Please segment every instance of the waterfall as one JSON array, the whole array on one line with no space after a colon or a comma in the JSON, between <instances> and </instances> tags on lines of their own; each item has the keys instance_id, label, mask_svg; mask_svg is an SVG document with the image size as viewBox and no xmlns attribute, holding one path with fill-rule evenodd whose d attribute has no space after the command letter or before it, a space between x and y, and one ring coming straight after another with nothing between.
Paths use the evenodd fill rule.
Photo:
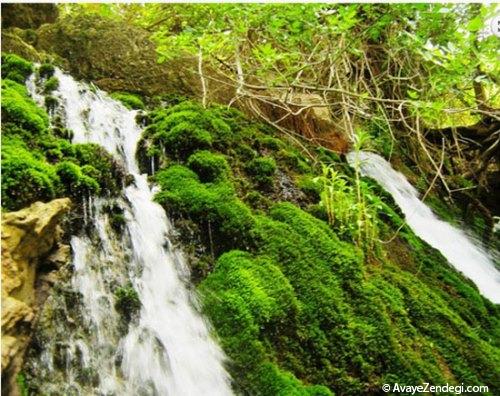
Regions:
<instances>
[{"instance_id":1,"label":"waterfall","mask_svg":"<svg viewBox=\"0 0 500 396\"><path fill-rule=\"evenodd\" d=\"M495 303L500 303L500 272L496 269L493 258L482 248L478 242L461 230L441 220L419 199L417 190L412 186L402 174L394 170L388 162L377 154L366 152L351 152L346 156L351 166L359 168L361 175L373 178L391 195L406 217L406 222L416 234L430 245L440 251L453 267L475 283L481 293Z\"/></svg>"},{"instance_id":2,"label":"waterfall","mask_svg":"<svg viewBox=\"0 0 500 396\"><path fill-rule=\"evenodd\" d=\"M171 226L162 207L152 201L154 193L148 184L146 175L140 173L135 157L136 145L142 131L135 121L136 111L129 110L103 92L78 81L56 69L59 87L53 94L59 101L59 107L56 111L67 127L74 132L73 143L98 143L117 158L135 181L126 186L121 197L96 198L87 202L85 216L89 218L86 231L72 237L73 271L63 293L55 293L47 303L52 305L52 317L57 318L59 309L64 311L52 334L46 337L40 357L32 360L29 365L34 377L40 378L42 394L156 395L186 396L211 395L232 395L229 376L224 368L224 354L209 334L209 326L199 312L196 297L187 284L189 275L182 253L174 248L168 239ZM126 323L115 307L115 290L128 284L135 289L140 301L140 310ZM118 233L112 229L110 207L120 207L125 217L124 232ZM27 85L34 99L41 101L33 76Z\"/></svg>"}]
</instances>

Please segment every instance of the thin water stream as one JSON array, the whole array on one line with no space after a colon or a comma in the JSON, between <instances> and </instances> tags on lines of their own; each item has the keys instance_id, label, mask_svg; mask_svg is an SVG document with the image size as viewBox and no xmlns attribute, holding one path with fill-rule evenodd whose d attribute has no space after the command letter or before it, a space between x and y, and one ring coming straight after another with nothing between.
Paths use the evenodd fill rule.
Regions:
<instances>
[{"instance_id":1,"label":"thin water stream","mask_svg":"<svg viewBox=\"0 0 500 396\"><path fill-rule=\"evenodd\" d=\"M362 175L370 177L377 181L393 198L404 214L408 224L416 234L430 245L440 251L452 266L475 283L481 293L495 303L500 303L500 272L495 266L492 256L482 247L480 243L460 229L438 218L427 205L422 202L417 191L402 174L393 169L390 163L376 153L362 152L350 152L347 157L351 166L358 166Z\"/></svg>"}]
</instances>

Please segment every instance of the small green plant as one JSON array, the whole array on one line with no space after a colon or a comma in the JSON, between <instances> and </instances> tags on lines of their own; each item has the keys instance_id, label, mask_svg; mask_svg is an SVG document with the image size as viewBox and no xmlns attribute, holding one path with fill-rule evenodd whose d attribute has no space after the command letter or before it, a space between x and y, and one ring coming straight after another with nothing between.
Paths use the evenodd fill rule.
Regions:
<instances>
[{"instance_id":1,"label":"small green plant","mask_svg":"<svg viewBox=\"0 0 500 396\"><path fill-rule=\"evenodd\" d=\"M57 77L53 76L49 78L48 78L44 85L44 92L48 94L55 90L59 87L59 81Z\"/></svg>"},{"instance_id":2,"label":"small green plant","mask_svg":"<svg viewBox=\"0 0 500 396\"><path fill-rule=\"evenodd\" d=\"M29 396L29 389L26 377L23 372L19 372L16 378L16 382L18 386L18 389L20 396Z\"/></svg>"},{"instance_id":3,"label":"small green plant","mask_svg":"<svg viewBox=\"0 0 500 396\"><path fill-rule=\"evenodd\" d=\"M315 182L320 184L322 188L320 195L321 200L320 203L325 209L327 214L329 224L336 229L340 235L349 235L352 240L356 242L358 246L362 248L366 251L372 251L378 238L377 213L374 205L366 201L368 197L372 197L366 184L362 183L359 174L355 179L355 186L350 185L346 177L335 170L330 166L323 164L322 169L322 175L314 179Z\"/></svg>"},{"instance_id":4,"label":"small green plant","mask_svg":"<svg viewBox=\"0 0 500 396\"><path fill-rule=\"evenodd\" d=\"M44 63L39 67L38 72L38 74L40 78L42 78L46 79L50 78L54 75L55 71L55 67L51 64L49 63Z\"/></svg>"},{"instance_id":5,"label":"small green plant","mask_svg":"<svg viewBox=\"0 0 500 396\"><path fill-rule=\"evenodd\" d=\"M124 286L119 287L114 291L115 299L115 308L125 319L130 320L135 313L140 309L141 305L139 297L137 292L134 288L130 282Z\"/></svg>"}]
</instances>

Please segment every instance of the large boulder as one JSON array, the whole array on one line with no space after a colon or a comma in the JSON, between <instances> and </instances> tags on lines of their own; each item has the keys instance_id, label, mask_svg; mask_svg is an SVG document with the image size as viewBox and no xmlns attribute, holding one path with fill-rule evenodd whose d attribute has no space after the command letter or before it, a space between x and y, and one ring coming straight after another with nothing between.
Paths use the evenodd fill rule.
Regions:
<instances>
[{"instance_id":1,"label":"large boulder","mask_svg":"<svg viewBox=\"0 0 500 396\"><path fill-rule=\"evenodd\" d=\"M129 24L100 17L96 15L79 15L60 18L56 23L43 25L37 32L37 49L50 53L54 53L67 60L69 65L69 71L73 77L92 81L102 89L110 92L117 91L126 91L151 96L169 92L190 93L190 77L184 73L185 68L180 64L158 64L155 44L149 39L149 32Z\"/></svg>"},{"instance_id":2,"label":"large boulder","mask_svg":"<svg viewBox=\"0 0 500 396\"><path fill-rule=\"evenodd\" d=\"M2 17L2 29L12 27L16 27L24 29L35 29L45 23L52 23L58 18L58 7L54 4L42 4L20 3L5 3L1 5Z\"/></svg>"},{"instance_id":3,"label":"large boulder","mask_svg":"<svg viewBox=\"0 0 500 396\"><path fill-rule=\"evenodd\" d=\"M72 202L67 198L61 198L47 203L37 202L26 208L15 212L3 213L2 218L2 271L1 275L2 283L1 299L2 309L1 321L2 331L2 394L17 395L18 391L15 384L16 378L22 364L24 352L30 339L31 332L37 309L41 303L36 287L39 275L38 269L49 260L56 265L60 265L69 259L69 247L60 242L62 231L60 224L63 217L69 210Z\"/></svg>"},{"instance_id":4,"label":"large boulder","mask_svg":"<svg viewBox=\"0 0 500 396\"><path fill-rule=\"evenodd\" d=\"M1 46L2 52L9 53L13 53L19 55L24 58L33 62L40 62L44 59L42 55L30 44L24 40L23 36L18 32L22 29L14 28L9 29L2 29L1 36Z\"/></svg>"}]
</instances>

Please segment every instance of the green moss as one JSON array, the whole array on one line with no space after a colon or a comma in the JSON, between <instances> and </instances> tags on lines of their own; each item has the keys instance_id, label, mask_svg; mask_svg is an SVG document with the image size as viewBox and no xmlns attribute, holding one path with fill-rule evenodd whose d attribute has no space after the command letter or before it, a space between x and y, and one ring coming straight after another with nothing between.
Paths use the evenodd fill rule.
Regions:
<instances>
[{"instance_id":1,"label":"green moss","mask_svg":"<svg viewBox=\"0 0 500 396\"><path fill-rule=\"evenodd\" d=\"M281 370L273 363L264 363L257 371L254 380L259 385L259 395L278 396L329 396L333 395L329 389L323 386L304 386L292 373Z\"/></svg>"},{"instance_id":2,"label":"green moss","mask_svg":"<svg viewBox=\"0 0 500 396\"><path fill-rule=\"evenodd\" d=\"M117 231L121 232L125 226L126 222L124 214L120 213L116 213L118 214L113 214L110 219L111 226Z\"/></svg>"},{"instance_id":3,"label":"green moss","mask_svg":"<svg viewBox=\"0 0 500 396\"><path fill-rule=\"evenodd\" d=\"M93 178L88 176L82 172L82 168L70 161L64 161L57 164L56 171L62 183L65 185L68 195L72 197L78 197L82 195L86 195L98 193L100 188L98 182Z\"/></svg>"},{"instance_id":4,"label":"green moss","mask_svg":"<svg viewBox=\"0 0 500 396\"><path fill-rule=\"evenodd\" d=\"M2 53L1 58L1 73L2 79L9 79L21 84L23 84L32 72L33 68L32 63L14 54L6 54Z\"/></svg>"},{"instance_id":5,"label":"green moss","mask_svg":"<svg viewBox=\"0 0 500 396\"><path fill-rule=\"evenodd\" d=\"M48 94L55 90L59 87L59 81L57 77L53 76L49 78L48 78L45 83L44 86L44 91L47 95Z\"/></svg>"},{"instance_id":6,"label":"green moss","mask_svg":"<svg viewBox=\"0 0 500 396\"><path fill-rule=\"evenodd\" d=\"M286 149L280 149L276 154L276 158L284 163L291 169L301 173L310 173L312 170L311 166L304 160L304 157L294 150Z\"/></svg>"},{"instance_id":7,"label":"green moss","mask_svg":"<svg viewBox=\"0 0 500 396\"><path fill-rule=\"evenodd\" d=\"M137 291L133 287L130 283L125 286L117 288L114 293L115 297L115 308L128 322L136 312L140 309L141 305Z\"/></svg>"},{"instance_id":8,"label":"green moss","mask_svg":"<svg viewBox=\"0 0 500 396\"><path fill-rule=\"evenodd\" d=\"M38 107L29 96L24 86L9 79L3 79L2 84L2 190L2 204L5 209L17 210L38 200L47 201L60 196L71 196L77 201L83 199L85 195L100 193L113 193L120 190L123 171L106 151L96 144L72 144L67 140L72 138L72 132L56 125L59 123L54 119L55 126L49 130L48 116L45 110ZM16 57L9 57L7 64L22 67L28 72L27 63ZM46 103L50 105L52 97L46 96Z\"/></svg>"},{"instance_id":9,"label":"green moss","mask_svg":"<svg viewBox=\"0 0 500 396\"><path fill-rule=\"evenodd\" d=\"M258 183L262 185L268 185L272 184L273 180L273 176L276 171L276 161L271 157L259 157L252 160L247 164L245 168L248 174Z\"/></svg>"},{"instance_id":10,"label":"green moss","mask_svg":"<svg viewBox=\"0 0 500 396\"><path fill-rule=\"evenodd\" d=\"M227 246L240 246L248 240L248 233L253 223L253 219L249 210L240 200L236 198L234 189L228 182L221 182L204 184L199 181L198 175L188 168L179 165L175 165L157 173L154 178L161 187L163 192L158 193L155 199L167 208L169 212L177 216L182 215L194 219L203 219L203 227L212 237L212 243L218 249L222 249Z\"/></svg>"},{"instance_id":11,"label":"green moss","mask_svg":"<svg viewBox=\"0 0 500 396\"><path fill-rule=\"evenodd\" d=\"M276 264L265 258L254 258L246 252L232 251L223 255L219 258L212 274L199 286L204 297L206 309L214 320L227 350L232 358L233 369L245 378L246 391L254 394L271 395L280 394L287 395L292 394L303 395L318 394L327 395L332 394L324 387L306 387L290 373L285 373L273 364L268 363L263 352L264 343L258 339L258 333L272 334L281 327L287 325L300 309L292 287L287 279Z\"/></svg>"},{"instance_id":12,"label":"green moss","mask_svg":"<svg viewBox=\"0 0 500 396\"><path fill-rule=\"evenodd\" d=\"M115 92L110 95L113 99L120 101L123 105L129 109L143 109L146 107L145 106L142 100L138 95L126 92Z\"/></svg>"},{"instance_id":13,"label":"green moss","mask_svg":"<svg viewBox=\"0 0 500 396\"><path fill-rule=\"evenodd\" d=\"M42 78L46 79L50 78L54 75L55 71L55 67L52 64L48 63L42 63L38 69L38 75Z\"/></svg>"},{"instance_id":14,"label":"green moss","mask_svg":"<svg viewBox=\"0 0 500 396\"><path fill-rule=\"evenodd\" d=\"M320 196L322 190L321 185L316 178L309 176L311 175L305 175L307 176L302 176L299 180L297 184L299 188L311 201L315 202L319 202Z\"/></svg>"},{"instance_id":15,"label":"green moss","mask_svg":"<svg viewBox=\"0 0 500 396\"><path fill-rule=\"evenodd\" d=\"M258 144L264 148L270 149L271 150L276 151L283 147L284 143L280 140L269 136L266 136L261 138L257 139Z\"/></svg>"},{"instance_id":16,"label":"green moss","mask_svg":"<svg viewBox=\"0 0 500 396\"><path fill-rule=\"evenodd\" d=\"M24 86L13 81L9 80L2 80L2 96L1 100L2 120L2 124L10 122L21 128L34 133L40 133L46 130L49 124L48 117L45 112L41 109L30 99Z\"/></svg>"},{"instance_id":17,"label":"green moss","mask_svg":"<svg viewBox=\"0 0 500 396\"><path fill-rule=\"evenodd\" d=\"M308 164L298 150L284 140L277 141L273 131L245 119L239 112L216 107L205 109L191 102L150 113L150 126L143 137L141 150L153 153L160 166L155 178L162 191L155 197L167 210L177 224L188 222L192 248L203 268L197 273L203 309L211 321L229 360L228 368L240 393L262 395L328 395L332 391L346 395L378 393L382 383L458 383L465 381L490 385L490 389L500 389L500 313L498 308L483 298L472 283L448 265L444 258L414 235L404 223L401 214L390 197L371 181L361 180L361 192L379 229L379 238L388 242L378 243L372 254L365 256L352 242L352 235L328 224L326 209L317 204L321 188L314 181L321 171ZM356 204L353 171L335 155L318 149L320 156L334 167L351 192L345 202L347 211ZM210 137L210 144L180 140L174 151L166 146L164 137L177 127L204 130ZM279 195L274 192L280 188L281 175L296 181L301 194ZM256 180L261 177L275 185L273 192L265 195ZM279 202L286 198L293 202Z\"/></svg>"},{"instance_id":18,"label":"green moss","mask_svg":"<svg viewBox=\"0 0 500 396\"><path fill-rule=\"evenodd\" d=\"M202 182L211 182L222 179L227 177L230 171L229 166L224 156L212 153L209 151L199 151L189 156L187 163L190 168L197 173Z\"/></svg>"},{"instance_id":19,"label":"green moss","mask_svg":"<svg viewBox=\"0 0 500 396\"><path fill-rule=\"evenodd\" d=\"M48 96L45 96L45 106L48 113L49 111L49 113L54 111L58 104L58 99L55 97L50 95L46 95Z\"/></svg>"},{"instance_id":20,"label":"green moss","mask_svg":"<svg viewBox=\"0 0 500 396\"><path fill-rule=\"evenodd\" d=\"M20 395L21 396L29 396L30 393L28 384L26 378L26 377L23 372L19 372L16 377L16 382L18 387L18 391Z\"/></svg>"},{"instance_id":21,"label":"green moss","mask_svg":"<svg viewBox=\"0 0 500 396\"><path fill-rule=\"evenodd\" d=\"M47 163L45 159L41 154L29 151L24 142L17 138L9 139L5 137L2 141L2 206L10 210L16 210L28 205L37 200L42 200L46 201L55 198L60 187L59 179L53 167Z\"/></svg>"}]
</instances>

